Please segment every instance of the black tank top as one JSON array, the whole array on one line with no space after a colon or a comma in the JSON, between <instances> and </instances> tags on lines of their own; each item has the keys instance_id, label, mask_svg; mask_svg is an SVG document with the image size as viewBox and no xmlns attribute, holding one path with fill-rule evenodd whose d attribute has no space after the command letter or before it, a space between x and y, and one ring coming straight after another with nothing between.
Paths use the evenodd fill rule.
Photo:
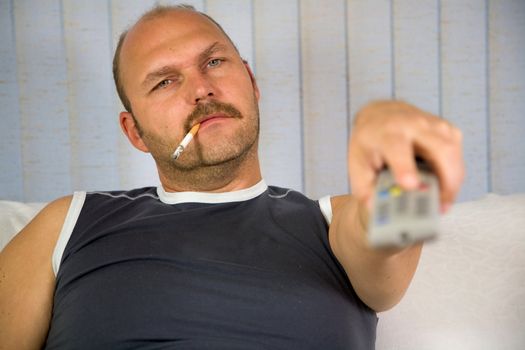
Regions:
<instances>
[{"instance_id":1,"label":"black tank top","mask_svg":"<svg viewBox=\"0 0 525 350\"><path fill-rule=\"evenodd\" d=\"M151 187L122 192L106 192L88 193L62 256L56 282L52 319L45 349L301 349L374 349L377 317L356 295L344 271L332 253L328 240L328 226L319 208L319 204L294 191L269 186L254 198L230 202L204 203L189 201L170 205L160 200L156 188Z\"/></svg>"}]
</instances>

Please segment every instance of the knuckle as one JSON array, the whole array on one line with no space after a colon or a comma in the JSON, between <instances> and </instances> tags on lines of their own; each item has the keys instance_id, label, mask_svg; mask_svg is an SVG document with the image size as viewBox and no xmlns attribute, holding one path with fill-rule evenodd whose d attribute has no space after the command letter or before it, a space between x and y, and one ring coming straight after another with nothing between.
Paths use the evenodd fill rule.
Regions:
<instances>
[{"instance_id":1,"label":"knuckle","mask_svg":"<svg viewBox=\"0 0 525 350\"><path fill-rule=\"evenodd\" d=\"M439 118L438 119L433 127L444 137L449 139L453 138L454 134L454 127L447 121L443 119Z\"/></svg>"},{"instance_id":2,"label":"knuckle","mask_svg":"<svg viewBox=\"0 0 525 350\"><path fill-rule=\"evenodd\" d=\"M410 130L407 125L402 118L392 117L394 118L389 118L384 122L382 126L383 133L383 138L388 141L395 141L397 140L402 141L408 139L410 134Z\"/></svg>"},{"instance_id":3,"label":"knuckle","mask_svg":"<svg viewBox=\"0 0 525 350\"><path fill-rule=\"evenodd\" d=\"M437 127L444 135L449 136L452 134L452 128L450 124L447 121L443 120L439 120L437 123Z\"/></svg>"},{"instance_id":4,"label":"knuckle","mask_svg":"<svg viewBox=\"0 0 525 350\"><path fill-rule=\"evenodd\" d=\"M420 128L427 129L433 128L433 124L435 123L436 117L428 115L422 114L418 114L414 117Z\"/></svg>"}]
</instances>

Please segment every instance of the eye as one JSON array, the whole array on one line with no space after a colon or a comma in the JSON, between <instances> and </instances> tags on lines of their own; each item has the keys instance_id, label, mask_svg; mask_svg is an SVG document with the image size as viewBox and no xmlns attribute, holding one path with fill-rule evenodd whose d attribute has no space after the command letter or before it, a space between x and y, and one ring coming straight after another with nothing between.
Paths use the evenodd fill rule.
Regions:
<instances>
[{"instance_id":1,"label":"eye","mask_svg":"<svg viewBox=\"0 0 525 350\"><path fill-rule=\"evenodd\" d=\"M162 80L159 84L157 84L156 88L160 88L161 89L166 87L172 83L173 83L173 80L171 79L166 79Z\"/></svg>"},{"instance_id":2,"label":"eye","mask_svg":"<svg viewBox=\"0 0 525 350\"><path fill-rule=\"evenodd\" d=\"M222 63L222 59L216 58L215 59L211 59L208 63L209 68L210 67L214 67L218 66Z\"/></svg>"}]
</instances>

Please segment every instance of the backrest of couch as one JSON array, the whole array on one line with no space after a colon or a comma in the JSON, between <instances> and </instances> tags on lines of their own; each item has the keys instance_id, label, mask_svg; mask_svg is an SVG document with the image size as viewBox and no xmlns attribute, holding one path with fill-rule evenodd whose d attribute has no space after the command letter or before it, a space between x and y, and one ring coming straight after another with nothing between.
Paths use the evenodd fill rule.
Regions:
<instances>
[{"instance_id":1,"label":"backrest of couch","mask_svg":"<svg viewBox=\"0 0 525 350\"><path fill-rule=\"evenodd\" d=\"M393 309L379 315L377 349L429 350L438 349L512 350L525 349L525 194L502 196L491 194L480 200L457 204L442 220L442 234L436 242L425 245L417 272L403 300Z\"/></svg>"},{"instance_id":2,"label":"backrest of couch","mask_svg":"<svg viewBox=\"0 0 525 350\"><path fill-rule=\"evenodd\" d=\"M45 203L26 203L11 201L0 200L0 250L10 241L12 237L22 229L45 205Z\"/></svg>"}]
</instances>

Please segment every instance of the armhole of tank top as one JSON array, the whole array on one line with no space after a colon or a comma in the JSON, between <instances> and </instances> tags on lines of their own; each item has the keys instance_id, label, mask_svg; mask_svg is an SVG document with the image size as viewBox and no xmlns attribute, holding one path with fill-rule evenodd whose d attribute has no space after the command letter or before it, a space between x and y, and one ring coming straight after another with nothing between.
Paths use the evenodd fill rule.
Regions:
<instances>
[{"instance_id":1,"label":"armhole of tank top","mask_svg":"<svg viewBox=\"0 0 525 350\"><path fill-rule=\"evenodd\" d=\"M328 225L329 226L330 226L332 219L332 211L331 200L331 196L328 195L321 198L318 201L320 208L321 211Z\"/></svg>"},{"instance_id":2,"label":"armhole of tank top","mask_svg":"<svg viewBox=\"0 0 525 350\"><path fill-rule=\"evenodd\" d=\"M58 273L60 266L61 261L65 248L70 238L79 216L85 200L86 196L86 192L80 191L73 193L73 197L60 233L52 255L52 265L55 276L56 277Z\"/></svg>"}]
</instances>

